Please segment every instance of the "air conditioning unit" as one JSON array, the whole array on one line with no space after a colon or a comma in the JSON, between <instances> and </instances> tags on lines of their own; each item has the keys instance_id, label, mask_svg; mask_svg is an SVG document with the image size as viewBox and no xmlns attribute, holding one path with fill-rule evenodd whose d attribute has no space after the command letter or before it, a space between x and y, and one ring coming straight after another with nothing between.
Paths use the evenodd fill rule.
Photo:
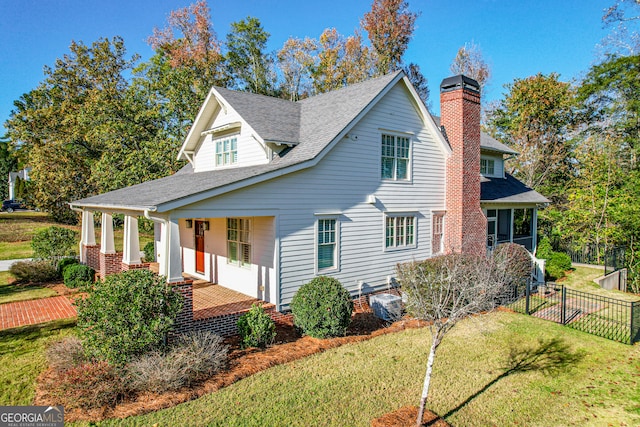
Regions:
<instances>
[{"instance_id":1,"label":"air conditioning unit","mask_svg":"<svg viewBox=\"0 0 640 427\"><path fill-rule=\"evenodd\" d=\"M369 300L369 304L376 316L387 321L394 321L399 320L402 316L402 299L398 296L390 294L378 294L370 296Z\"/></svg>"}]
</instances>

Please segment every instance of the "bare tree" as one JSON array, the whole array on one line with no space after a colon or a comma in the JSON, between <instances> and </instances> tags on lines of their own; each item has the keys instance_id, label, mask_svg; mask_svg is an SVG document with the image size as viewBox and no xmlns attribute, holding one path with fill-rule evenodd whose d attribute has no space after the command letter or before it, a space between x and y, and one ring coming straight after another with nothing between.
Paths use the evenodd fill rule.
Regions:
<instances>
[{"instance_id":1,"label":"bare tree","mask_svg":"<svg viewBox=\"0 0 640 427\"><path fill-rule=\"evenodd\" d=\"M453 254L436 257L420 262L412 262L397 265L397 274L403 289L406 293L408 298L406 306L408 313L416 318L428 321L432 339L416 425L421 425L428 394L436 352L444 337L458 321L475 314L493 309L500 297L505 293L507 286L514 278L508 268L504 268L504 263L510 262L503 252L502 256L494 258L461 254Z\"/></svg>"},{"instance_id":2,"label":"bare tree","mask_svg":"<svg viewBox=\"0 0 640 427\"><path fill-rule=\"evenodd\" d=\"M458 51L453 61L450 66L450 70L454 75L463 74L476 80L479 83L481 91L484 88L491 76L491 71L489 66L484 59L479 45L475 44L474 42L470 42L461 47Z\"/></svg>"}]
</instances>

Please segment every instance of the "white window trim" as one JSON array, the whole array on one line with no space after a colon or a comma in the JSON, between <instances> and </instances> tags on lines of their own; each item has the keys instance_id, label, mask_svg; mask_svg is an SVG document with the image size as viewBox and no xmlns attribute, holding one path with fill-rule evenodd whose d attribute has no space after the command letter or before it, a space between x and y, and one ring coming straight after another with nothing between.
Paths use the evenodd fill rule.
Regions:
<instances>
[{"instance_id":1,"label":"white window trim","mask_svg":"<svg viewBox=\"0 0 640 427\"><path fill-rule=\"evenodd\" d=\"M413 150L415 139L414 134L405 132L382 129L380 129L381 131L378 135L379 172L381 181L386 182L391 182L401 184L412 183L412 173L413 169L412 165L413 161ZM381 151L383 134L384 135L394 136L392 137L396 138L400 137L409 139L409 154L407 170L407 179L398 179L397 177L391 178L382 178L382 155ZM395 176L397 169L397 163L394 172L394 176ZM396 154L397 152L397 144L396 146Z\"/></svg>"},{"instance_id":2,"label":"white window trim","mask_svg":"<svg viewBox=\"0 0 640 427\"><path fill-rule=\"evenodd\" d=\"M432 255L439 255L444 254L445 235L446 225L446 211L442 210L443 211L431 211L431 251ZM435 233L434 226L434 219L438 216L442 217L442 231L441 235L440 248L436 251L433 246L434 234Z\"/></svg>"},{"instance_id":3,"label":"white window trim","mask_svg":"<svg viewBox=\"0 0 640 427\"><path fill-rule=\"evenodd\" d=\"M213 149L214 153L214 168L222 168L237 167L239 163L239 149L238 151L239 134L229 134L231 135L226 135L216 138L212 138ZM236 138L236 161L224 165L224 158L222 163L218 164L218 156L217 143L220 142L224 143L225 140L230 140ZM223 157L225 152L222 151ZM230 154L234 151L229 151Z\"/></svg>"},{"instance_id":4,"label":"white window trim","mask_svg":"<svg viewBox=\"0 0 640 427\"><path fill-rule=\"evenodd\" d=\"M253 229L254 225L253 217L226 217L225 220L225 232L226 256L226 261L227 265L245 269L251 269L253 262L254 246L253 237L254 233ZM231 261L229 254L229 246L228 231L229 229L227 221L229 219L241 219L249 221L249 241L248 243L250 247L249 262L245 265L242 264L239 256L237 261ZM237 243L240 244L240 240L236 240Z\"/></svg>"},{"instance_id":5,"label":"white window trim","mask_svg":"<svg viewBox=\"0 0 640 427\"><path fill-rule=\"evenodd\" d=\"M341 223L340 218L341 214L324 214L316 213L315 216L313 239L314 253L314 269L316 275L321 274L340 271L340 247ZM334 266L332 267L320 269L318 265L318 246L319 220L335 220L335 241L336 249L334 255Z\"/></svg>"},{"instance_id":6,"label":"white window trim","mask_svg":"<svg viewBox=\"0 0 640 427\"><path fill-rule=\"evenodd\" d=\"M383 252L394 252L413 249L417 248L418 228L418 214L414 211L403 211L401 212L384 212L382 220L382 246ZM409 245L387 247L386 242L386 228L387 218L397 218L402 217L406 218L410 217L413 218L413 243ZM394 242L396 237L394 233ZM405 230L406 232L406 225Z\"/></svg>"}]
</instances>

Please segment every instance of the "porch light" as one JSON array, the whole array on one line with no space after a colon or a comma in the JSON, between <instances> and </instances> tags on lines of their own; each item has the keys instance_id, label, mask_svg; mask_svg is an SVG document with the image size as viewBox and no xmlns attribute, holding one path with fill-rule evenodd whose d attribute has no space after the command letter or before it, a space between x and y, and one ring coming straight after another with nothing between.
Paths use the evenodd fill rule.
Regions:
<instances>
[{"instance_id":1,"label":"porch light","mask_svg":"<svg viewBox=\"0 0 640 427\"><path fill-rule=\"evenodd\" d=\"M186 228L189 229L193 227L193 220L191 219L187 219L186 222Z\"/></svg>"}]
</instances>

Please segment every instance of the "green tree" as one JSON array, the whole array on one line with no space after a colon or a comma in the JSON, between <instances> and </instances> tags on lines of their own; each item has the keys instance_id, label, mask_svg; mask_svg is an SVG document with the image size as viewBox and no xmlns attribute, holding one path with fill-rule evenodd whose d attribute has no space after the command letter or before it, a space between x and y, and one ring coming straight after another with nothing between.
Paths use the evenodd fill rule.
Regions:
<instances>
[{"instance_id":1,"label":"green tree","mask_svg":"<svg viewBox=\"0 0 640 427\"><path fill-rule=\"evenodd\" d=\"M488 130L520 154L508 164L509 172L513 174L527 185L558 201L563 191L563 187L570 175L571 128L575 118L575 90L567 83L559 81L559 75L554 73L547 75L539 74L523 79L517 79L512 83L505 86L508 92L497 108L489 114Z\"/></svg>"},{"instance_id":2,"label":"green tree","mask_svg":"<svg viewBox=\"0 0 640 427\"><path fill-rule=\"evenodd\" d=\"M415 24L418 14L410 11L407 0L374 0L370 11L366 13L361 21L361 27L368 33L368 37L377 55L377 68L378 74L386 74L401 68L403 62L402 58L407 49L415 28Z\"/></svg>"},{"instance_id":3,"label":"green tree","mask_svg":"<svg viewBox=\"0 0 640 427\"><path fill-rule=\"evenodd\" d=\"M265 52L267 43L270 35L266 32L257 18L252 17L247 18L231 24L231 31L227 36L227 61L230 73L234 81L234 87L241 90L267 95L273 95L276 79L273 67L273 58Z\"/></svg>"},{"instance_id":4,"label":"green tree","mask_svg":"<svg viewBox=\"0 0 640 427\"><path fill-rule=\"evenodd\" d=\"M17 166L17 161L13 156L10 150L10 144L8 139L1 139L0 142L0 196L3 200L8 198L8 177L9 173L16 170Z\"/></svg>"},{"instance_id":5,"label":"green tree","mask_svg":"<svg viewBox=\"0 0 640 427\"><path fill-rule=\"evenodd\" d=\"M64 222L75 222L78 218L68 209L67 202L94 194L99 190L91 176L92 167L101 158L106 146L105 137L110 137L114 124L121 120L123 97L128 85L124 75L132 69L137 57L127 58L123 39L116 37L112 39L101 39L88 46L81 43L71 42L70 53L55 61L54 67L45 67L45 79L33 90L14 102L15 108L5 125L20 162L31 166L32 192L37 207L52 213L54 219Z\"/></svg>"}]
</instances>

